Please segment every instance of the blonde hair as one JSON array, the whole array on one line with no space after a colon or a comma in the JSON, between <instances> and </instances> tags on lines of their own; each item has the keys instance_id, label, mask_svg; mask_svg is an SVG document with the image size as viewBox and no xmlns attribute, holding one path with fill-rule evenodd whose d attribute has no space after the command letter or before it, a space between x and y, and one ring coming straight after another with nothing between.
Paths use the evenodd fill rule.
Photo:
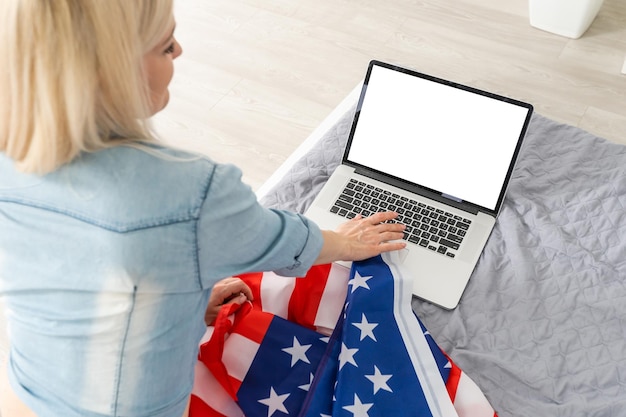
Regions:
<instances>
[{"instance_id":1,"label":"blonde hair","mask_svg":"<svg viewBox=\"0 0 626 417\"><path fill-rule=\"evenodd\" d=\"M142 73L142 59L144 54L154 48L170 29L173 22L173 0L0 0L0 54L2 61L0 68L0 150L15 161L17 168L25 172L47 173L72 160L83 151L89 152L124 143L155 140L147 120L150 113L150 102L147 82Z\"/></svg>"}]
</instances>

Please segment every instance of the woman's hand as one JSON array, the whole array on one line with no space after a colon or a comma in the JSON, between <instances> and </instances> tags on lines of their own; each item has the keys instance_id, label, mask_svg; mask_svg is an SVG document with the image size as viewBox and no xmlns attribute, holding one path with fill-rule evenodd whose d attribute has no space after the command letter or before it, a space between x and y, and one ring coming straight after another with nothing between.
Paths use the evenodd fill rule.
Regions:
<instances>
[{"instance_id":1,"label":"woman's hand","mask_svg":"<svg viewBox=\"0 0 626 417\"><path fill-rule=\"evenodd\" d=\"M211 325L217 316L222 305L234 303L241 304L248 300L253 300L252 290L240 278L230 277L219 281L215 284L210 295L207 308L205 312L205 322L207 325Z\"/></svg>"},{"instance_id":2,"label":"woman's hand","mask_svg":"<svg viewBox=\"0 0 626 417\"><path fill-rule=\"evenodd\" d=\"M388 251L400 250L406 247L406 243L398 240L402 239L405 225L396 223L386 223L399 215L394 212L381 212L366 218L359 215L339 226L335 232L327 231L322 231L324 238L324 246L315 264L332 262L340 260L347 261L354 261L366 259Z\"/></svg>"}]
</instances>

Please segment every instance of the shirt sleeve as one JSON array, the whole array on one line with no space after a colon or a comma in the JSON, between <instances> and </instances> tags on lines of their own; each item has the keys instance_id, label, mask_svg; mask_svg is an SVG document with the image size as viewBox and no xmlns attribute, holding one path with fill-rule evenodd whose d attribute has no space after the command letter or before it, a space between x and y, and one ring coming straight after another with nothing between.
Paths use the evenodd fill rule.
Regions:
<instances>
[{"instance_id":1,"label":"shirt sleeve","mask_svg":"<svg viewBox=\"0 0 626 417\"><path fill-rule=\"evenodd\" d=\"M201 208L197 229L197 234L200 275L203 286L209 287L222 278L247 272L274 271L280 275L291 276L303 276L317 258L322 248L323 240L319 227L301 215L285 211L266 209L258 203L255 193L241 181L241 171L235 166L217 164L209 183L205 200Z\"/></svg>"}]
</instances>

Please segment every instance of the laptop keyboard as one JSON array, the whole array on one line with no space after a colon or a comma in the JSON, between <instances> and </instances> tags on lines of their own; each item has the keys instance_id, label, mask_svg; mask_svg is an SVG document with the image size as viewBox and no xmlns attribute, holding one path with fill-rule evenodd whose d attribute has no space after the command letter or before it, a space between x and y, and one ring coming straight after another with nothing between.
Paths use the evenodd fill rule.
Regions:
<instances>
[{"instance_id":1,"label":"laptop keyboard","mask_svg":"<svg viewBox=\"0 0 626 417\"><path fill-rule=\"evenodd\" d=\"M381 211L394 211L400 214L393 222L402 223L406 225L403 239L411 243L454 259L471 223L471 220L391 192L357 180L351 179L329 211L349 219L359 214L366 217Z\"/></svg>"}]
</instances>

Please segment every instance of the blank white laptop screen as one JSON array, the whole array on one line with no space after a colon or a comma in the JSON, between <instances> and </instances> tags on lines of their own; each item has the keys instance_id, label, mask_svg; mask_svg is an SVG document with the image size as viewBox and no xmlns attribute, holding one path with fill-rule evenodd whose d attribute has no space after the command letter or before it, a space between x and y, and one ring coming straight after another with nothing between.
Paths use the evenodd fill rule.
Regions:
<instances>
[{"instance_id":1,"label":"blank white laptop screen","mask_svg":"<svg viewBox=\"0 0 626 417\"><path fill-rule=\"evenodd\" d=\"M350 149L346 159L353 162L391 175L491 210L495 210L528 110L517 105L382 67L374 65L369 81Z\"/></svg>"}]
</instances>

